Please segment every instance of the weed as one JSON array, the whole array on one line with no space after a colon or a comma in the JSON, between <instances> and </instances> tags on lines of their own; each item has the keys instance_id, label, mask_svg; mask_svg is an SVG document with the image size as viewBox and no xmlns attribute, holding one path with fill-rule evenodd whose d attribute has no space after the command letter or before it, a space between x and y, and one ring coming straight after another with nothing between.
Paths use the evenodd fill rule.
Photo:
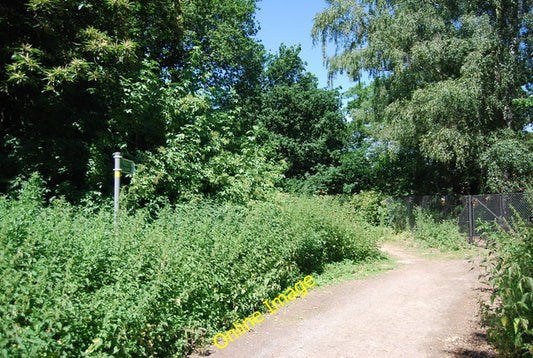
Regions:
<instances>
[{"instance_id":1,"label":"weed","mask_svg":"<svg viewBox=\"0 0 533 358\"><path fill-rule=\"evenodd\" d=\"M497 227L486 231L491 232L489 251L483 263L485 274L481 277L494 288L489 304L483 304L483 311L484 321L488 328L489 338L503 357L533 357L533 228L523 220L517 217L510 224L507 230Z\"/></svg>"},{"instance_id":2,"label":"weed","mask_svg":"<svg viewBox=\"0 0 533 358\"><path fill-rule=\"evenodd\" d=\"M464 235L460 233L456 222L452 220L442 220L438 221L432 216L430 212L417 208L415 215L415 226L413 229L413 235L416 241L420 242L424 247L431 248L437 248L443 251L455 251L468 247L467 241Z\"/></svg>"},{"instance_id":3,"label":"weed","mask_svg":"<svg viewBox=\"0 0 533 358\"><path fill-rule=\"evenodd\" d=\"M21 188L20 200L0 196L0 357L50 357L81 356L160 357L183 356L200 340L226 328L238 318L244 317L262 306L262 301L280 292L306 274L317 272L330 263L343 261L360 262L379 255L375 241L380 235L379 229L353 217L353 208L330 198L302 198L280 195L271 202L251 202L246 205L199 203L159 207L157 216L148 210L138 210L121 216L119 226L114 229L111 207L75 206L58 199L46 207L39 193L38 180Z\"/></svg>"}]
</instances>

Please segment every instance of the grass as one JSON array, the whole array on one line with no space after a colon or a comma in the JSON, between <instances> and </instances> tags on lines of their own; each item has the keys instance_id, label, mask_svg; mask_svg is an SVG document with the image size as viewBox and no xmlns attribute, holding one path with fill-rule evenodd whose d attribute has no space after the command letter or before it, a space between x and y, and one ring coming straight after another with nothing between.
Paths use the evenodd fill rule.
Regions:
<instances>
[{"instance_id":1,"label":"grass","mask_svg":"<svg viewBox=\"0 0 533 358\"><path fill-rule=\"evenodd\" d=\"M416 256L426 259L435 260L467 260L481 257L486 253L486 249L467 244L467 237L462 235L457 235L457 231L446 224L443 228L438 222L425 217L425 229L431 225L436 226L431 231L435 236L429 244L427 240L421 239L412 231L404 231L396 233L389 229L384 229L383 235L378 241L378 245L389 243L395 244L405 248ZM362 279L369 278L381 273L395 269L399 266L396 258L391 255L384 253L380 253L380 256L371 260L359 262L345 261L327 264L323 271L316 279L318 286L328 286L342 283L354 279ZM451 228L454 242L450 244L446 242L449 232ZM462 244L459 240L463 240Z\"/></svg>"},{"instance_id":2,"label":"grass","mask_svg":"<svg viewBox=\"0 0 533 358\"><path fill-rule=\"evenodd\" d=\"M465 235L463 238L465 244L458 249L448 250L441 247L429 247L426 243L416 239L415 235L409 231L405 231L391 236L390 237L389 241L411 249L418 256L428 259L442 259L449 260L470 259L483 256L487 250L478 246L468 244L468 239Z\"/></svg>"},{"instance_id":3,"label":"grass","mask_svg":"<svg viewBox=\"0 0 533 358\"><path fill-rule=\"evenodd\" d=\"M316 277L317 286L324 287L343 283L350 280L359 279L365 279L370 278L381 273L395 269L398 265L394 259L387 255L381 255L379 258L363 262L344 261L336 263L331 263L326 265L324 272Z\"/></svg>"}]
</instances>

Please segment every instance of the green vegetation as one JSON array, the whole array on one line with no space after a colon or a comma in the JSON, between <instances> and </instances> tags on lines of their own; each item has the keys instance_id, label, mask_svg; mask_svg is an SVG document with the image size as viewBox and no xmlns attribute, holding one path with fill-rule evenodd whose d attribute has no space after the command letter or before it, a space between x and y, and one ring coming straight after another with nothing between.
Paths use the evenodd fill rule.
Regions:
<instances>
[{"instance_id":1,"label":"green vegetation","mask_svg":"<svg viewBox=\"0 0 533 358\"><path fill-rule=\"evenodd\" d=\"M194 169L207 167L216 174L234 174L234 167L245 155L248 132L253 129L243 116L236 116L247 99L253 97L258 90L264 61L264 48L252 38L257 29L253 17L256 7L254 0L188 0L184 1L166 0L156 2L115 0L103 1L77 1L32 0L3 2L0 7L0 110L2 121L0 128L0 159L3 170L0 179L5 191L6 182L20 174L39 171L53 192L75 200L91 190L107 192L111 190L108 178L110 153L120 150L138 163L152 164L158 160L174 172L168 173L178 179L170 194L181 191L182 186L192 185L184 191L205 192L225 186L218 183L178 180ZM208 148L201 153L185 151L167 158L161 153L178 151L183 141L196 148L205 144ZM176 155L182 163L178 172L175 168ZM150 172L147 178L155 185Z\"/></svg>"},{"instance_id":2,"label":"green vegetation","mask_svg":"<svg viewBox=\"0 0 533 358\"><path fill-rule=\"evenodd\" d=\"M277 55L270 58L266 68L266 82L263 88L263 92L258 101L258 112L256 116L259 122L263 124L269 134L269 142L280 155L276 159L285 161L288 165L284 175L290 181L314 174L320 166L336 165L338 160L338 153L348 138L347 124L341 110L340 94L334 90L319 89L317 79L311 74L305 71L305 65L299 57L300 48L288 48L281 46Z\"/></svg>"},{"instance_id":3,"label":"green vegetation","mask_svg":"<svg viewBox=\"0 0 533 358\"><path fill-rule=\"evenodd\" d=\"M353 208L330 198L302 198L280 195L267 202L250 202L246 205L197 203L163 207L154 219L144 209L120 217L120 226L115 229L112 224L111 207L74 206L60 199L54 199L50 205L44 206L43 191L35 175L30 183L24 183L17 199L0 197L0 357L99 356L160 357L179 356L189 351L197 341L224 329L234 321L261 307L261 302L277 294L307 274L322 271L327 264L345 261L356 263L380 257L376 243L384 231L354 218Z\"/></svg>"},{"instance_id":4,"label":"green vegetation","mask_svg":"<svg viewBox=\"0 0 533 358\"><path fill-rule=\"evenodd\" d=\"M282 46L272 55L255 39L257 0L164 0L157 3L125 0L87 1L29 0L1 2L0 7L0 192L8 191L11 182L23 173L39 172L53 195L64 196L71 202L112 192L109 177L110 154L119 151L140 165L132 187L133 202L144 204L166 198L172 203L210 199L241 202L263 198L273 188L299 193L352 194L368 189L389 195L434 194L522 191L533 173L532 138L522 130L531 121L532 35L532 4L526 1L455 1L436 4L411 1L328 0L329 7L315 17L314 40L337 45L336 55L325 57L332 74L345 71L356 80L365 72L371 75L371 83L357 85L342 95L338 90L319 88L314 74L307 72L298 47Z\"/></svg>"},{"instance_id":5,"label":"green vegetation","mask_svg":"<svg viewBox=\"0 0 533 358\"><path fill-rule=\"evenodd\" d=\"M326 264L323 273L317 276L316 281L318 287L323 287L343 283L349 280L369 278L380 273L394 269L398 266L394 259L382 254L381 257L359 262L355 262L350 260L346 260L339 262L330 263Z\"/></svg>"},{"instance_id":6,"label":"green vegetation","mask_svg":"<svg viewBox=\"0 0 533 358\"><path fill-rule=\"evenodd\" d=\"M357 85L343 94L334 89L318 88L317 78L307 71L298 47L282 46L272 55L255 39L257 0L162 0L155 2L135 0L9 0L0 2L0 306L0 357L123 356L179 356L190 350L197 340L221 329L236 318L248 316L264 300L307 274L329 270L325 277L345 277L379 256L375 241L391 231L409 231L422 246L459 251L465 244L454 223L423 211L412 214L398 201L384 199L391 196L523 191L533 176L533 140L527 130L533 110L533 4L527 1L459 0L441 2L346 0L327 0L329 6L316 17L312 36L326 46L332 40L337 47L334 56L324 55L332 74L346 71L354 80L370 73L371 83ZM498 289L494 307L486 309L493 339L504 353L531 349L531 298L531 230L522 225L510 233L498 234L489 279ZM133 177L124 179L120 227L112 227L111 208L103 198L111 197L111 153L118 151L136 162L139 170Z\"/></svg>"},{"instance_id":7,"label":"green vegetation","mask_svg":"<svg viewBox=\"0 0 533 358\"><path fill-rule=\"evenodd\" d=\"M521 219L516 219L511 224L510 230L506 231L496 228L490 228L492 233L490 237L492 241L487 257L484 261L486 272L484 278L493 289L490 304L484 304L484 317L490 339L503 357L533 357L533 227Z\"/></svg>"},{"instance_id":8,"label":"green vegetation","mask_svg":"<svg viewBox=\"0 0 533 358\"><path fill-rule=\"evenodd\" d=\"M425 247L430 248L436 248L445 251L455 251L467 248L468 244L466 238L466 234L460 233L456 220L448 219L437 219L429 212L418 208L415 217L415 225L413 229L413 235L414 239Z\"/></svg>"},{"instance_id":9,"label":"green vegetation","mask_svg":"<svg viewBox=\"0 0 533 358\"><path fill-rule=\"evenodd\" d=\"M420 207L408 208L407 203L400 200L394 200L386 197L374 191L364 191L358 194L350 196L347 201L356 211L359 218L375 226L385 227L390 230L389 239L395 234L407 235L416 244L425 248L438 249L443 252L460 251L469 248L467 241L466 234L460 232L456 219L449 217L445 217L442 212L435 210Z\"/></svg>"},{"instance_id":10,"label":"green vegetation","mask_svg":"<svg viewBox=\"0 0 533 358\"><path fill-rule=\"evenodd\" d=\"M531 122L531 95L533 26L532 2L517 0L504 1L490 0L433 2L408 0L394 1L354 0L327 0L329 6L316 17L313 33L315 40L324 43L324 55L332 75L342 71L359 80L365 70L375 79L368 92L356 91L359 104L352 113L361 133L368 133L382 153L381 160L372 161L377 170L382 163L388 166L383 175L394 183L396 193L407 192L426 194L497 192L522 188L531 180L533 156L527 136L522 132L525 125ZM328 43L334 43L337 49L332 56L327 53ZM371 106L365 105L365 97L370 99Z\"/></svg>"}]
</instances>

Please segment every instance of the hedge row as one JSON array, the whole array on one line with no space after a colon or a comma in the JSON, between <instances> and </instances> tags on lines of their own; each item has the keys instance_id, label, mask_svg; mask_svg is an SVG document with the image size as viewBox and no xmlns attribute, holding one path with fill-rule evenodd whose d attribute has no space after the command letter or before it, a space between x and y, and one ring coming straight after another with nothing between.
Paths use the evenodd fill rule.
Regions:
<instances>
[{"instance_id":1,"label":"hedge row","mask_svg":"<svg viewBox=\"0 0 533 358\"><path fill-rule=\"evenodd\" d=\"M243 206L230 205L190 204L162 209L155 219L142 209L122 217L117 228L113 226L109 208L96 209L71 205L58 199L43 207L39 190L30 186L16 199L0 197L0 357L183 357L201 338L208 338L225 329L235 320L248 316L262 305L262 301L274 296L307 274L320 271L325 263L344 260L364 260L377 256L376 240L381 230L356 219L350 207L327 198L300 198L280 196L270 202L258 202Z\"/></svg>"}]
</instances>

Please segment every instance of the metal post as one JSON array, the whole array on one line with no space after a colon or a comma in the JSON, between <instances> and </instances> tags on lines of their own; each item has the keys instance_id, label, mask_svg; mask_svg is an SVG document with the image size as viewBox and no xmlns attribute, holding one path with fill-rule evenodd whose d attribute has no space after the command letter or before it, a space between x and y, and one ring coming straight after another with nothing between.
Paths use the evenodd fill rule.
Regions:
<instances>
[{"instance_id":1,"label":"metal post","mask_svg":"<svg viewBox=\"0 0 533 358\"><path fill-rule=\"evenodd\" d=\"M470 243L474 243L475 227L475 222L472 195L468 195L467 197L468 213L469 233L469 239Z\"/></svg>"},{"instance_id":2,"label":"metal post","mask_svg":"<svg viewBox=\"0 0 533 358\"><path fill-rule=\"evenodd\" d=\"M120 193L120 179L122 170L120 166L120 161L122 157L120 152L113 153L114 163L114 169L113 167L114 174L114 225L116 226L118 222L119 201Z\"/></svg>"},{"instance_id":3,"label":"metal post","mask_svg":"<svg viewBox=\"0 0 533 358\"><path fill-rule=\"evenodd\" d=\"M506 209L507 205L506 206L505 198L503 193L499 193L499 213L498 222L501 226L506 228L507 230L507 222L508 214Z\"/></svg>"}]
</instances>

